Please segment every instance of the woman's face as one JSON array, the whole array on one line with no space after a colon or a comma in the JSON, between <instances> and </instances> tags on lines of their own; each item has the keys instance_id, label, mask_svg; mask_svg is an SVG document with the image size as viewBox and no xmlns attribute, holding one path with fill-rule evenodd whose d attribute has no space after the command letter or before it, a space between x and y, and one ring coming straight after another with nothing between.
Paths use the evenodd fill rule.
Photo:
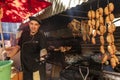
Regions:
<instances>
[{"instance_id":1,"label":"woman's face","mask_svg":"<svg viewBox=\"0 0 120 80\"><path fill-rule=\"evenodd\" d=\"M38 31L40 27L40 24L36 21L35 20L31 20L29 23L30 32L33 33L39 32Z\"/></svg>"}]
</instances>

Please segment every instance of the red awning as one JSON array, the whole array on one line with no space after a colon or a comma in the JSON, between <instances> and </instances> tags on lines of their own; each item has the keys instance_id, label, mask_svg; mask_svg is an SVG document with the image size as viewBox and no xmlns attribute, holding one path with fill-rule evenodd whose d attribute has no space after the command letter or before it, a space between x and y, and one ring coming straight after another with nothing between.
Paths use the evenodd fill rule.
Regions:
<instances>
[{"instance_id":1,"label":"red awning","mask_svg":"<svg viewBox=\"0 0 120 80\"><path fill-rule=\"evenodd\" d=\"M4 8L3 9L3 18L0 20L3 22L21 22L28 18L30 16L41 11L42 10L51 5L52 4L44 0L0 0L0 7Z\"/></svg>"}]
</instances>

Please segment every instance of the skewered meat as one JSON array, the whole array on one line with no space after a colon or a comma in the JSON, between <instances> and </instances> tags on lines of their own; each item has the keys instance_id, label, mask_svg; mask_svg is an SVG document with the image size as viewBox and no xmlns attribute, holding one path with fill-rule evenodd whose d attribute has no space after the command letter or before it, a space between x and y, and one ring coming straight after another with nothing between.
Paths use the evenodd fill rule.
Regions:
<instances>
[{"instance_id":1,"label":"skewered meat","mask_svg":"<svg viewBox=\"0 0 120 80\"><path fill-rule=\"evenodd\" d=\"M95 37L92 37L92 44L96 44L96 42Z\"/></svg>"},{"instance_id":2,"label":"skewered meat","mask_svg":"<svg viewBox=\"0 0 120 80\"><path fill-rule=\"evenodd\" d=\"M112 56L115 60L117 64L119 64L119 60L116 55L112 55Z\"/></svg>"},{"instance_id":3,"label":"skewered meat","mask_svg":"<svg viewBox=\"0 0 120 80\"><path fill-rule=\"evenodd\" d=\"M103 54L105 54L105 50L103 45L101 45L100 48L100 52Z\"/></svg>"},{"instance_id":4,"label":"skewered meat","mask_svg":"<svg viewBox=\"0 0 120 80\"><path fill-rule=\"evenodd\" d=\"M106 54L103 56L102 63L105 63L108 59L108 55Z\"/></svg>"},{"instance_id":5,"label":"skewered meat","mask_svg":"<svg viewBox=\"0 0 120 80\"><path fill-rule=\"evenodd\" d=\"M68 22L68 26L72 31L73 32L77 33L80 32L81 25L80 21L79 21L75 19L73 19L69 24Z\"/></svg>"},{"instance_id":6,"label":"skewered meat","mask_svg":"<svg viewBox=\"0 0 120 80\"><path fill-rule=\"evenodd\" d=\"M113 51L115 54L117 50L115 45L113 43L112 45Z\"/></svg>"},{"instance_id":7,"label":"skewered meat","mask_svg":"<svg viewBox=\"0 0 120 80\"><path fill-rule=\"evenodd\" d=\"M110 14L109 15L110 21L113 21L114 19L115 18L113 13L112 13Z\"/></svg>"},{"instance_id":8,"label":"skewered meat","mask_svg":"<svg viewBox=\"0 0 120 80\"><path fill-rule=\"evenodd\" d=\"M88 18L91 19L92 19L92 15L90 9L88 12Z\"/></svg>"},{"instance_id":9,"label":"skewered meat","mask_svg":"<svg viewBox=\"0 0 120 80\"><path fill-rule=\"evenodd\" d=\"M93 31L93 29L94 28L90 27L89 35L91 35Z\"/></svg>"},{"instance_id":10,"label":"skewered meat","mask_svg":"<svg viewBox=\"0 0 120 80\"><path fill-rule=\"evenodd\" d=\"M93 10L89 10L88 13L88 18L91 19L95 18L95 12Z\"/></svg>"},{"instance_id":11,"label":"skewered meat","mask_svg":"<svg viewBox=\"0 0 120 80\"><path fill-rule=\"evenodd\" d=\"M107 41L109 44L113 44L114 42L114 35L109 33L108 32L107 38L106 36Z\"/></svg>"},{"instance_id":12,"label":"skewered meat","mask_svg":"<svg viewBox=\"0 0 120 80\"><path fill-rule=\"evenodd\" d=\"M115 24L111 24L111 26L113 27L112 30L113 28L113 33L116 29L116 28Z\"/></svg>"},{"instance_id":13,"label":"skewered meat","mask_svg":"<svg viewBox=\"0 0 120 80\"><path fill-rule=\"evenodd\" d=\"M102 16L103 16L103 8L101 6L99 9L99 15Z\"/></svg>"},{"instance_id":14,"label":"skewered meat","mask_svg":"<svg viewBox=\"0 0 120 80\"><path fill-rule=\"evenodd\" d=\"M114 32L116 28L114 24L110 24L109 26L108 24L108 31L109 33L113 33Z\"/></svg>"},{"instance_id":15,"label":"skewered meat","mask_svg":"<svg viewBox=\"0 0 120 80\"><path fill-rule=\"evenodd\" d=\"M98 30L97 29L97 34L100 35L100 31Z\"/></svg>"},{"instance_id":16,"label":"skewered meat","mask_svg":"<svg viewBox=\"0 0 120 80\"><path fill-rule=\"evenodd\" d=\"M93 29L92 33L93 37L95 37L97 33L95 29Z\"/></svg>"},{"instance_id":17,"label":"skewered meat","mask_svg":"<svg viewBox=\"0 0 120 80\"><path fill-rule=\"evenodd\" d=\"M90 29L90 25L89 27L86 23L86 33L87 31L86 36L88 41L90 41L90 36L89 35Z\"/></svg>"},{"instance_id":18,"label":"skewered meat","mask_svg":"<svg viewBox=\"0 0 120 80\"><path fill-rule=\"evenodd\" d=\"M95 24L95 20L93 19L91 20L93 27Z\"/></svg>"},{"instance_id":19,"label":"skewered meat","mask_svg":"<svg viewBox=\"0 0 120 80\"><path fill-rule=\"evenodd\" d=\"M104 9L104 14L107 15L109 14L109 10L107 5Z\"/></svg>"},{"instance_id":20,"label":"skewered meat","mask_svg":"<svg viewBox=\"0 0 120 80\"><path fill-rule=\"evenodd\" d=\"M102 16L99 17L99 22L100 24L104 24L104 20Z\"/></svg>"},{"instance_id":21,"label":"skewered meat","mask_svg":"<svg viewBox=\"0 0 120 80\"><path fill-rule=\"evenodd\" d=\"M108 51L112 56L114 53L113 49L111 45L108 45L107 48Z\"/></svg>"},{"instance_id":22,"label":"skewered meat","mask_svg":"<svg viewBox=\"0 0 120 80\"><path fill-rule=\"evenodd\" d=\"M103 35L106 31L106 27L104 25L100 25L100 34Z\"/></svg>"},{"instance_id":23,"label":"skewered meat","mask_svg":"<svg viewBox=\"0 0 120 80\"><path fill-rule=\"evenodd\" d=\"M109 9L110 14L114 9L114 4L113 3L109 3L108 5Z\"/></svg>"},{"instance_id":24,"label":"skewered meat","mask_svg":"<svg viewBox=\"0 0 120 80\"><path fill-rule=\"evenodd\" d=\"M116 66L116 62L114 58L111 58L110 61L112 68L115 68Z\"/></svg>"},{"instance_id":25,"label":"skewered meat","mask_svg":"<svg viewBox=\"0 0 120 80\"><path fill-rule=\"evenodd\" d=\"M88 26L92 26L92 21L90 20L88 20Z\"/></svg>"},{"instance_id":26,"label":"skewered meat","mask_svg":"<svg viewBox=\"0 0 120 80\"><path fill-rule=\"evenodd\" d=\"M99 19L97 19L96 22L96 29L98 29L100 25L99 23Z\"/></svg>"},{"instance_id":27,"label":"skewered meat","mask_svg":"<svg viewBox=\"0 0 120 80\"><path fill-rule=\"evenodd\" d=\"M87 36L85 35L82 36L84 42L85 41L87 40Z\"/></svg>"},{"instance_id":28,"label":"skewered meat","mask_svg":"<svg viewBox=\"0 0 120 80\"><path fill-rule=\"evenodd\" d=\"M104 36L100 36L100 41L101 45L104 45L105 40L104 42Z\"/></svg>"},{"instance_id":29,"label":"skewered meat","mask_svg":"<svg viewBox=\"0 0 120 80\"><path fill-rule=\"evenodd\" d=\"M115 35L111 34L112 45L114 43L115 39L114 40L114 36Z\"/></svg>"},{"instance_id":30,"label":"skewered meat","mask_svg":"<svg viewBox=\"0 0 120 80\"><path fill-rule=\"evenodd\" d=\"M84 21L86 20L82 21L81 22L81 31L83 38L84 42L85 41L88 39L89 41L89 36L90 28L93 26L88 26L88 23L87 25L88 21Z\"/></svg>"},{"instance_id":31,"label":"skewered meat","mask_svg":"<svg viewBox=\"0 0 120 80\"><path fill-rule=\"evenodd\" d=\"M112 43L111 37L110 34L107 34L106 40L108 43Z\"/></svg>"},{"instance_id":32,"label":"skewered meat","mask_svg":"<svg viewBox=\"0 0 120 80\"><path fill-rule=\"evenodd\" d=\"M98 19L100 15L99 14L99 9L97 9L95 13L96 18Z\"/></svg>"},{"instance_id":33,"label":"skewered meat","mask_svg":"<svg viewBox=\"0 0 120 80\"><path fill-rule=\"evenodd\" d=\"M108 25L109 24L111 23L110 17L108 16L106 16L105 21Z\"/></svg>"},{"instance_id":34,"label":"skewered meat","mask_svg":"<svg viewBox=\"0 0 120 80\"><path fill-rule=\"evenodd\" d=\"M95 18L95 11L91 10L92 17L91 15L92 19Z\"/></svg>"}]
</instances>

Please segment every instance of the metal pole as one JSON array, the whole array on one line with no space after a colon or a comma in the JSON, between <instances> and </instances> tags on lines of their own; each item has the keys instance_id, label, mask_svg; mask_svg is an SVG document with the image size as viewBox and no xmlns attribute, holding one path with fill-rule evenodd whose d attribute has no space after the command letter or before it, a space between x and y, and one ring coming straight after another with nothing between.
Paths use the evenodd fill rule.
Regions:
<instances>
[{"instance_id":1,"label":"metal pole","mask_svg":"<svg viewBox=\"0 0 120 80\"><path fill-rule=\"evenodd\" d=\"M2 44L3 51L5 48L4 42L3 31L1 21L1 20L3 16L3 10L0 6L0 31Z\"/></svg>"},{"instance_id":2,"label":"metal pole","mask_svg":"<svg viewBox=\"0 0 120 80\"><path fill-rule=\"evenodd\" d=\"M0 20L0 31L2 44L3 51L5 49L4 40L2 27L1 22Z\"/></svg>"}]
</instances>

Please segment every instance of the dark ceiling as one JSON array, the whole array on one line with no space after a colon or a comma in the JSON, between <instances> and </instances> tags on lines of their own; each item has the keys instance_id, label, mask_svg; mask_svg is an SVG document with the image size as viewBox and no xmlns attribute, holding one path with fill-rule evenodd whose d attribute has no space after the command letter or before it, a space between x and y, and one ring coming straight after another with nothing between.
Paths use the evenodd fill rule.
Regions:
<instances>
[{"instance_id":1,"label":"dark ceiling","mask_svg":"<svg viewBox=\"0 0 120 80\"><path fill-rule=\"evenodd\" d=\"M73 16L77 16L79 19L80 17L84 19L84 17L87 17L87 12L91 9L95 10L99 8L100 7L105 8L106 5L111 2L114 4L115 8L113 12L115 16L116 17L120 17L120 0L90 0L87 2L85 2L80 5L77 5L77 6L70 9L66 11L61 13L61 14L66 15Z\"/></svg>"},{"instance_id":2,"label":"dark ceiling","mask_svg":"<svg viewBox=\"0 0 120 80\"><path fill-rule=\"evenodd\" d=\"M106 5L110 2L112 2L114 4L115 8L113 12L115 16L116 17L120 17L120 0L90 0L87 2L85 2L80 5L77 5L77 6L67 10L61 13L55 15L43 20L43 26L45 26L41 28L44 29L46 31L51 31L59 29L66 28L67 24L74 18L76 18L78 20L88 19L87 16L87 12L92 8L94 10L98 9L100 7L105 8Z\"/></svg>"}]
</instances>

